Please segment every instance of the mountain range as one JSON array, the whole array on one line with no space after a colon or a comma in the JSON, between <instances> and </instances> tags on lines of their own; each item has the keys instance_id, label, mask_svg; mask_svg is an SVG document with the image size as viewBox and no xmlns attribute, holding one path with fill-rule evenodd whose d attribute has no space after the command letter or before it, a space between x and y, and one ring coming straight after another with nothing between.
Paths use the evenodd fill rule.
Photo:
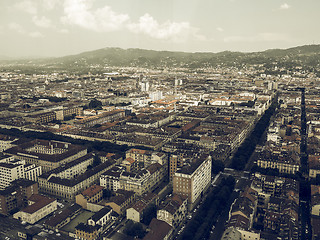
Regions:
<instances>
[{"instance_id":1,"label":"mountain range","mask_svg":"<svg viewBox=\"0 0 320 240\"><path fill-rule=\"evenodd\" d=\"M320 45L306 45L285 49L272 49L260 52L252 52L250 53L226 51L217 53L203 52L190 53L186 52L160 51L137 49L105 48L69 56L54 58L15 60L0 60L0 67L18 65L40 68L63 69L75 69L102 68L115 66L130 67L169 68L175 67L192 68L190 69L199 68L225 66L233 66L238 67L252 65L262 65L266 66L277 65L277 67L293 68L295 67L318 68L320 64Z\"/></svg>"}]
</instances>

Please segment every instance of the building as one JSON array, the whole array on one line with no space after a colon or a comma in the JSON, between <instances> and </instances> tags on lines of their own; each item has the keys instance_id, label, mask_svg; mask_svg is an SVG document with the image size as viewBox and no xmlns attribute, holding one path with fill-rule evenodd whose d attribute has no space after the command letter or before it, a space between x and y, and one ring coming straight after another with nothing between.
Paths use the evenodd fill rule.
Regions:
<instances>
[{"instance_id":1,"label":"building","mask_svg":"<svg viewBox=\"0 0 320 240\"><path fill-rule=\"evenodd\" d=\"M123 172L120 177L120 188L128 191L132 191L139 195L143 195L142 194L150 191L156 187L156 185L160 184L166 175L167 175L166 170L163 166L157 163L155 163L144 169L142 169L136 173L127 172Z\"/></svg>"},{"instance_id":2,"label":"building","mask_svg":"<svg viewBox=\"0 0 320 240\"><path fill-rule=\"evenodd\" d=\"M109 162L105 162L83 172L82 174L74 176L73 178L66 178L55 173L55 170L51 170L54 172L48 172L39 176L38 180L39 184L40 191L52 195L68 199L74 200L77 195L85 190L95 183L99 181L101 175L113 166L114 166L114 163ZM61 167L61 170L64 171L64 167ZM86 159L86 156L82 157Z\"/></svg>"},{"instance_id":3,"label":"building","mask_svg":"<svg viewBox=\"0 0 320 240\"><path fill-rule=\"evenodd\" d=\"M115 166L109 170L104 173L100 178L100 185L110 190L115 191L119 189L123 189L128 191L132 191L139 195L141 195L154 189L158 184L162 182L165 177L167 176L167 172L166 168L158 163L154 163L145 168L141 169L134 172L127 172L125 166Z\"/></svg>"},{"instance_id":4,"label":"building","mask_svg":"<svg viewBox=\"0 0 320 240\"><path fill-rule=\"evenodd\" d=\"M167 223L174 228L177 228L185 219L188 212L188 198L184 196L180 195L174 194L171 198L167 199L165 203L161 206L157 212L157 219L163 221Z\"/></svg>"},{"instance_id":5,"label":"building","mask_svg":"<svg viewBox=\"0 0 320 240\"><path fill-rule=\"evenodd\" d=\"M148 230L149 230L147 234L143 239L144 240L167 240L171 239L172 235L173 228L170 225L163 221L153 218L149 225Z\"/></svg>"},{"instance_id":6,"label":"building","mask_svg":"<svg viewBox=\"0 0 320 240\"><path fill-rule=\"evenodd\" d=\"M227 228L224 232L221 238L221 240L242 240L242 237L240 231L233 227L229 227L231 228Z\"/></svg>"},{"instance_id":7,"label":"building","mask_svg":"<svg viewBox=\"0 0 320 240\"><path fill-rule=\"evenodd\" d=\"M37 139L32 141L24 143L12 148L6 150L5 152L6 154L14 156L15 159L20 160L24 160L26 164L34 164L37 166L41 166L43 172L49 171L72 161L87 154L87 150L85 147L65 142L42 140Z\"/></svg>"},{"instance_id":8,"label":"building","mask_svg":"<svg viewBox=\"0 0 320 240\"><path fill-rule=\"evenodd\" d=\"M103 197L103 187L98 185L92 185L81 193L77 195L76 196L76 203L83 207L81 208L88 209L88 203L97 203L101 201Z\"/></svg>"},{"instance_id":9,"label":"building","mask_svg":"<svg viewBox=\"0 0 320 240\"><path fill-rule=\"evenodd\" d=\"M53 121L56 120L56 113L54 111L50 111L50 112L41 113L33 115L26 117L27 120L33 123L38 124L48 123Z\"/></svg>"},{"instance_id":10,"label":"building","mask_svg":"<svg viewBox=\"0 0 320 240\"><path fill-rule=\"evenodd\" d=\"M205 190L207 189L210 184L211 180L211 175L212 161L210 156L206 154L202 154L198 158L194 158L190 165L186 165L176 172L173 178L173 193L185 196L188 198L188 202L192 208L194 203L203 195Z\"/></svg>"},{"instance_id":11,"label":"building","mask_svg":"<svg viewBox=\"0 0 320 240\"><path fill-rule=\"evenodd\" d=\"M139 198L139 200L135 202L132 206L126 210L126 215L127 219L130 219L136 222L140 222L142 221L146 210L151 207L154 206L156 206L158 202L158 196L155 194L150 192L146 194Z\"/></svg>"},{"instance_id":12,"label":"building","mask_svg":"<svg viewBox=\"0 0 320 240\"><path fill-rule=\"evenodd\" d=\"M81 115L83 115L83 107L75 106L68 107L64 106L63 109L62 109L55 111L56 115L56 119L59 120L64 120L69 117Z\"/></svg>"},{"instance_id":13,"label":"building","mask_svg":"<svg viewBox=\"0 0 320 240\"><path fill-rule=\"evenodd\" d=\"M309 173L309 177L312 178L316 178L319 173L320 175L320 155L318 154L316 155L309 155L308 158Z\"/></svg>"},{"instance_id":14,"label":"building","mask_svg":"<svg viewBox=\"0 0 320 240\"><path fill-rule=\"evenodd\" d=\"M101 230L101 226L100 225L96 225L94 226L83 223L80 223L75 227L76 231L76 238L77 238L81 240L96 240L98 237Z\"/></svg>"},{"instance_id":15,"label":"building","mask_svg":"<svg viewBox=\"0 0 320 240\"><path fill-rule=\"evenodd\" d=\"M121 189L120 184L120 178L123 172L125 172L125 168L120 166L115 166L113 167L104 173L100 176L100 186L102 186L105 188L115 192L116 191L119 189Z\"/></svg>"},{"instance_id":16,"label":"building","mask_svg":"<svg viewBox=\"0 0 320 240\"><path fill-rule=\"evenodd\" d=\"M33 224L37 222L41 219L50 214L56 210L57 210L57 201L54 199L46 197L42 195L37 194L33 194L28 200L28 206L25 208L14 214L13 217L22 221L24 221L30 224Z\"/></svg>"},{"instance_id":17,"label":"building","mask_svg":"<svg viewBox=\"0 0 320 240\"><path fill-rule=\"evenodd\" d=\"M269 168L278 169L280 173L282 173L295 174L300 168L300 160L299 155L295 154L290 155L286 154L274 154L267 152L261 153L257 160L257 165L262 168Z\"/></svg>"},{"instance_id":18,"label":"building","mask_svg":"<svg viewBox=\"0 0 320 240\"><path fill-rule=\"evenodd\" d=\"M130 148L126 153L126 158L130 158L138 165L145 168L154 163L158 163L162 165L166 165L167 163L167 156L166 154L161 152L157 152L139 149L134 148Z\"/></svg>"},{"instance_id":19,"label":"building","mask_svg":"<svg viewBox=\"0 0 320 240\"><path fill-rule=\"evenodd\" d=\"M320 186L315 185L311 185L311 200L310 204L311 210L311 214L315 216L320 216Z\"/></svg>"},{"instance_id":20,"label":"building","mask_svg":"<svg viewBox=\"0 0 320 240\"><path fill-rule=\"evenodd\" d=\"M102 124L108 122L112 122L122 118L125 117L125 111L121 109L114 109L116 110L106 112L93 116L82 118L82 119L75 122L75 125L79 127L91 127L97 124Z\"/></svg>"},{"instance_id":21,"label":"building","mask_svg":"<svg viewBox=\"0 0 320 240\"><path fill-rule=\"evenodd\" d=\"M10 136L0 134L0 152L2 152L14 146L15 146L14 143L17 139L17 138Z\"/></svg>"},{"instance_id":22,"label":"building","mask_svg":"<svg viewBox=\"0 0 320 240\"><path fill-rule=\"evenodd\" d=\"M116 196L111 197L107 203L104 205L109 206L110 206L116 213L120 215L124 215L126 213L126 209L131 206L134 202L136 198L136 194L133 192L120 189L115 192Z\"/></svg>"},{"instance_id":23,"label":"building","mask_svg":"<svg viewBox=\"0 0 320 240\"><path fill-rule=\"evenodd\" d=\"M80 205L73 203L73 204L52 216L44 222L44 226L49 229L54 230L59 229L65 226L66 225L80 213L81 209L82 209Z\"/></svg>"},{"instance_id":24,"label":"building","mask_svg":"<svg viewBox=\"0 0 320 240\"><path fill-rule=\"evenodd\" d=\"M13 212L19 210L24 207L27 203L27 200L34 194L38 194L38 185L36 182L24 179L20 179L13 181L8 187L3 190L0 190L0 214L4 215L8 215Z\"/></svg>"},{"instance_id":25,"label":"building","mask_svg":"<svg viewBox=\"0 0 320 240\"><path fill-rule=\"evenodd\" d=\"M15 160L13 156L7 155L0 155L0 189L4 189L8 186L9 186L11 182L17 179L23 179L23 178L34 181L37 181L37 177L42 174L41 168L40 166L36 167L34 164L30 164L26 165L24 160Z\"/></svg>"},{"instance_id":26,"label":"building","mask_svg":"<svg viewBox=\"0 0 320 240\"><path fill-rule=\"evenodd\" d=\"M183 153L174 153L170 155L169 162L169 177L171 182L177 169L183 167Z\"/></svg>"},{"instance_id":27,"label":"building","mask_svg":"<svg viewBox=\"0 0 320 240\"><path fill-rule=\"evenodd\" d=\"M98 225L103 227L111 220L112 216L112 211L113 211L111 207L110 206L106 206L97 212L91 217L88 220L88 225L94 226Z\"/></svg>"}]
</instances>

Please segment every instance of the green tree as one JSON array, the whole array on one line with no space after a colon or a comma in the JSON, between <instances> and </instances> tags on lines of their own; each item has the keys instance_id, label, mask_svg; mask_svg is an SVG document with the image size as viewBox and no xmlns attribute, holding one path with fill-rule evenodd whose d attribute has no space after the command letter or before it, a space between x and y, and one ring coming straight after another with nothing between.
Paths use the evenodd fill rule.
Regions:
<instances>
[{"instance_id":1,"label":"green tree","mask_svg":"<svg viewBox=\"0 0 320 240\"><path fill-rule=\"evenodd\" d=\"M102 102L94 98L95 99L92 99L88 105L89 108L92 109L97 109L102 107Z\"/></svg>"},{"instance_id":2,"label":"green tree","mask_svg":"<svg viewBox=\"0 0 320 240\"><path fill-rule=\"evenodd\" d=\"M145 236L146 232L145 232L141 223L135 223L131 220L129 220L126 225L124 231L125 234L129 236L136 237L137 237L141 239Z\"/></svg>"},{"instance_id":3,"label":"green tree","mask_svg":"<svg viewBox=\"0 0 320 240\"><path fill-rule=\"evenodd\" d=\"M143 222L145 225L149 225L152 219L155 218L156 218L157 214L157 208L155 204L152 204L146 208L143 214L142 224Z\"/></svg>"},{"instance_id":4,"label":"green tree","mask_svg":"<svg viewBox=\"0 0 320 240\"><path fill-rule=\"evenodd\" d=\"M224 163L220 160L213 160L212 163L212 172L213 174L217 174L221 171L223 171L225 166L224 167Z\"/></svg>"}]
</instances>

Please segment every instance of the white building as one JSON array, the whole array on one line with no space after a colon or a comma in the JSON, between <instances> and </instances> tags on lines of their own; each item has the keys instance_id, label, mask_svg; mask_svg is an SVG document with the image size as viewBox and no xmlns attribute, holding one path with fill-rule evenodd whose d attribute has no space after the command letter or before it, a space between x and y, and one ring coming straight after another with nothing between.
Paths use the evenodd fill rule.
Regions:
<instances>
[{"instance_id":1,"label":"white building","mask_svg":"<svg viewBox=\"0 0 320 240\"><path fill-rule=\"evenodd\" d=\"M34 194L28 200L28 206L22 210L14 214L13 217L22 221L24 221L30 224L33 224L45 217L56 210L57 210L57 201L54 199L46 197L42 195Z\"/></svg>"},{"instance_id":2,"label":"white building","mask_svg":"<svg viewBox=\"0 0 320 240\"><path fill-rule=\"evenodd\" d=\"M152 101L156 101L161 99L163 98L162 91L157 91L155 92L151 92L150 91L149 96Z\"/></svg>"},{"instance_id":3,"label":"white building","mask_svg":"<svg viewBox=\"0 0 320 240\"><path fill-rule=\"evenodd\" d=\"M10 185L11 182L17 179L26 179L34 181L37 181L37 177L42 174L41 167L39 166L35 166L34 164L30 164L26 165L24 160L15 160L13 156L6 155L2 155L1 157L0 155L0 189L3 189Z\"/></svg>"},{"instance_id":4,"label":"white building","mask_svg":"<svg viewBox=\"0 0 320 240\"><path fill-rule=\"evenodd\" d=\"M112 212L112 208L110 206L106 206L97 212L89 219L88 220L88 225L94 226L97 225L104 226L108 223L111 218Z\"/></svg>"}]
</instances>

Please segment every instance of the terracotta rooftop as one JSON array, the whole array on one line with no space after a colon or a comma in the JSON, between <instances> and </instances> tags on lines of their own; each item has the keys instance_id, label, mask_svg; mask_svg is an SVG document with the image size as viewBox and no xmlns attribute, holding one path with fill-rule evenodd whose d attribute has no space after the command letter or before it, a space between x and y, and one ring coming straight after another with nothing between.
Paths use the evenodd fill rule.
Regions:
<instances>
[{"instance_id":1,"label":"terracotta rooftop","mask_svg":"<svg viewBox=\"0 0 320 240\"><path fill-rule=\"evenodd\" d=\"M34 202L34 203L21 210L23 212L27 213L32 214L36 212L46 206L55 201L57 200L55 199L49 198L42 195L37 194L33 194L29 199L29 201Z\"/></svg>"},{"instance_id":2,"label":"terracotta rooftop","mask_svg":"<svg viewBox=\"0 0 320 240\"><path fill-rule=\"evenodd\" d=\"M94 185L90 187L83 191L81 194L86 197L90 197L89 198L95 195L104 189L102 186L96 185Z\"/></svg>"}]
</instances>

